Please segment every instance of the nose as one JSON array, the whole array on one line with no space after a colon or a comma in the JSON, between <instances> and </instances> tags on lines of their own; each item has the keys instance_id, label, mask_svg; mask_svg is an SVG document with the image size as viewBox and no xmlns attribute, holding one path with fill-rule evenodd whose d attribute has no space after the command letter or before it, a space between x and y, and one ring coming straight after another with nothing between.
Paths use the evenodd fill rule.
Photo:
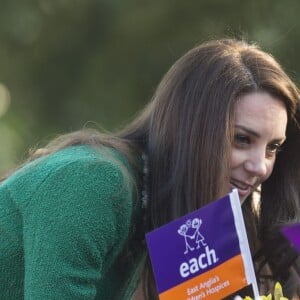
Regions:
<instances>
[{"instance_id":1,"label":"nose","mask_svg":"<svg viewBox=\"0 0 300 300\"><path fill-rule=\"evenodd\" d=\"M265 151L256 151L252 153L251 154L246 160L244 164L244 167L247 172L251 173L251 175L259 177L263 177L266 176L267 172L267 161L265 153Z\"/></svg>"}]
</instances>

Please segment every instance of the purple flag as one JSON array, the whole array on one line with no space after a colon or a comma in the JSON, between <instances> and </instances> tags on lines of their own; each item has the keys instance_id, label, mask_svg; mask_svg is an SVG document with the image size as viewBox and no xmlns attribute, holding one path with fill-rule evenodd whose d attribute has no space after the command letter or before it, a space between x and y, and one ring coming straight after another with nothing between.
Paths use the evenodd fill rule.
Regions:
<instances>
[{"instance_id":1,"label":"purple flag","mask_svg":"<svg viewBox=\"0 0 300 300\"><path fill-rule=\"evenodd\" d=\"M294 246L300 255L300 223L297 223L295 224L285 226L281 229L282 233L286 236L287 239L291 241L291 242Z\"/></svg>"}]
</instances>

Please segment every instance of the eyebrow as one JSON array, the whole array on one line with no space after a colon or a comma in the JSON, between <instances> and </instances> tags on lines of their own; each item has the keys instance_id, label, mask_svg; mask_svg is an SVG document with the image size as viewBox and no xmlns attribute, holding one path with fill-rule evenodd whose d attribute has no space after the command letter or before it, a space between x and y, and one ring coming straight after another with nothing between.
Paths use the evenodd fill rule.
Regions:
<instances>
[{"instance_id":1,"label":"eyebrow","mask_svg":"<svg viewBox=\"0 0 300 300\"><path fill-rule=\"evenodd\" d=\"M242 125L235 125L235 128L241 129L249 134L259 138L260 136L260 134L255 131L252 130Z\"/></svg>"},{"instance_id":2,"label":"eyebrow","mask_svg":"<svg viewBox=\"0 0 300 300\"><path fill-rule=\"evenodd\" d=\"M260 134L255 131L254 132L251 128L250 130L249 128L242 125L234 125L236 126L234 127L242 130L249 134L258 138L260 137ZM285 136L281 138L274 139L274 142L284 142L286 138L286 136Z\"/></svg>"}]
</instances>

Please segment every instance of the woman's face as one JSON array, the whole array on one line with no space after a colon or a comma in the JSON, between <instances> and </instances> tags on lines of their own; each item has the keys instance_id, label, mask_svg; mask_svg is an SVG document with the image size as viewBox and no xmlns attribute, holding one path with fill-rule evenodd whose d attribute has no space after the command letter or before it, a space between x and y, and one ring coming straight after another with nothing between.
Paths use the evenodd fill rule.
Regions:
<instances>
[{"instance_id":1,"label":"woman's face","mask_svg":"<svg viewBox=\"0 0 300 300\"><path fill-rule=\"evenodd\" d=\"M285 135L287 124L287 112L284 103L265 92L249 93L242 97L237 103L234 111L235 115L234 122L234 138L232 146L231 158L230 189L237 188L241 202L242 202L264 181L270 176L275 162L276 156L285 139Z\"/></svg>"}]
</instances>

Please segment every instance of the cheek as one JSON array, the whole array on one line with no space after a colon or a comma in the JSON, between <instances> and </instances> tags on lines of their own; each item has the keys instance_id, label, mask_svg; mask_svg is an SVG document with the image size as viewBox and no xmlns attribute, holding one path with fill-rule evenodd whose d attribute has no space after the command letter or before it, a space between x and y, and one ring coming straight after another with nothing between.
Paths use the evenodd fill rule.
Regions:
<instances>
[{"instance_id":1,"label":"cheek","mask_svg":"<svg viewBox=\"0 0 300 300\"><path fill-rule=\"evenodd\" d=\"M265 181L271 176L273 169L275 161L274 159L274 161L270 161L267 165L267 171L265 176L261 178L261 183Z\"/></svg>"},{"instance_id":2,"label":"cheek","mask_svg":"<svg viewBox=\"0 0 300 300\"><path fill-rule=\"evenodd\" d=\"M241 163L242 165L243 159L243 158L241 154L238 150L233 148L231 151L230 162L230 168L233 169L237 168Z\"/></svg>"}]
</instances>

